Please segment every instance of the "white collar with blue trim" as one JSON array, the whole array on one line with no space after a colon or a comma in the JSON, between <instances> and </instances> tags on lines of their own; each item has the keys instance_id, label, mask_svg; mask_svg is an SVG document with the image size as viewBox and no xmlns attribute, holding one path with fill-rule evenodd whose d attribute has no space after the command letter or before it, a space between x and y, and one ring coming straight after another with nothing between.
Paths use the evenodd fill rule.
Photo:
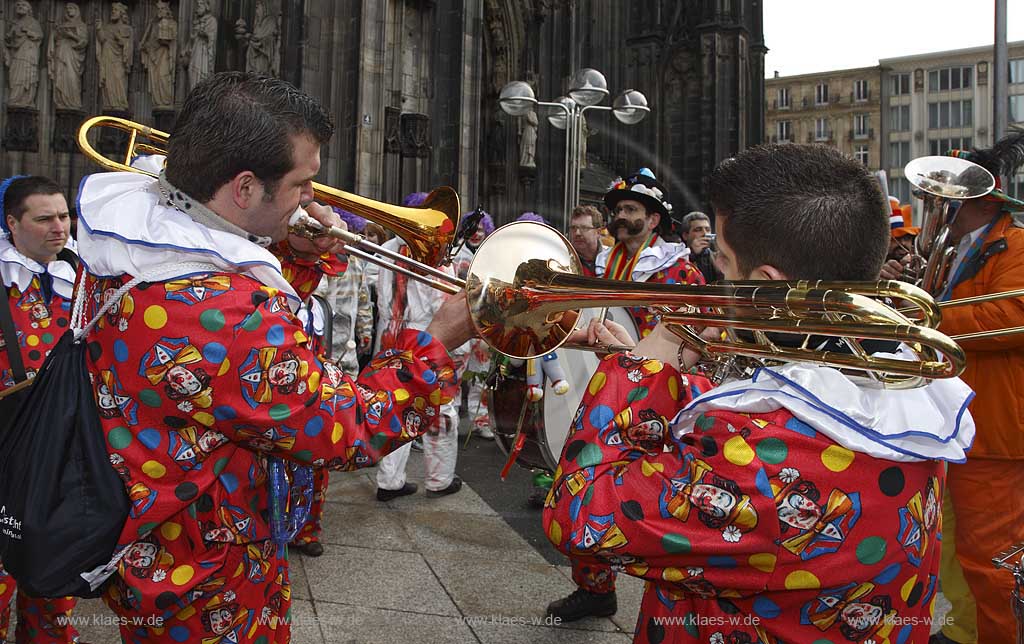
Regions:
<instances>
[{"instance_id":1,"label":"white collar with blue trim","mask_svg":"<svg viewBox=\"0 0 1024 644\"><path fill-rule=\"evenodd\" d=\"M185 263L209 263L226 273L242 273L286 295L292 310L296 310L300 303L297 293L283 275L279 259L266 249L237 235L204 226L165 202L161 197L157 179L144 175L124 172L90 174L81 183L78 200L79 224L78 242L80 258L89 272L100 277L144 274L154 268Z\"/></svg>"},{"instance_id":2,"label":"white collar with blue trim","mask_svg":"<svg viewBox=\"0 0 1024 644\"><path fill-rule=\"evenodd\" d=\"M76 276L75 268L65 260L59 259L44 265L22 254L11 242L9 238L0 238L0 276L5 287L17 286L20 292L25 292L35 275L47 273L52 277L52 286L54 293L67 300L71 299ZM69 239L66 247L73 251L77 250L73 239Z\"/></svg>"},{"instance_id":3,"label":"white collar with blue trim","mask_svg":"<svg viewBox=\"0 0 1024 644\"><path fill-rule=\"evenodd\" d=\"M681 410L670 425L677 438L692 432L697 418L703 413L720 410L763 414L783 407L793 413L796 418L845 448L879 458L896 461L940 460L957 463L963 462L975 436L975 425L967 408L975 393L959 378L936 380L918 388L902 390L881 388L864 379L848 377L835 368L793 363L776 368L758 370L752 379L728 382L701 395ZM894 354L877 354L886 357L902 357Z\"/></svg>"}]
</instances>

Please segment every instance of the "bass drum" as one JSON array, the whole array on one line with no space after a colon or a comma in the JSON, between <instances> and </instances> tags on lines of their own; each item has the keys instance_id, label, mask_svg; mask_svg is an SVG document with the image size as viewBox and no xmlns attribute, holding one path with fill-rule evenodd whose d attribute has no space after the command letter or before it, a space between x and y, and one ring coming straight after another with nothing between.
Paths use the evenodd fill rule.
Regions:
<instances>
[{"instance_id":1,"label":"bass drum","mask_svg":"<svg viewBox=\"0 0 1024 644\"><path fill-rule=\"evenodd\" d=\"M507 456L515 450L517 429L522 416L522 430L521 447L515 463L526 468L554 472L567 439L571 423L589 383L600 362L596 353L580 350L560 349L556 352L570 387L565 395L555 395L550 382L545 382L545 394L542 400L528 406L523 414L526 391L525 368L517 369L491 389L489 411L498 445ZM639 339L638 328L626 308L609 308L605 317L624 326L635 341ZM580 326L587 324L600 309L585 309L581 318Z\"/></svg>"}]
</instances>

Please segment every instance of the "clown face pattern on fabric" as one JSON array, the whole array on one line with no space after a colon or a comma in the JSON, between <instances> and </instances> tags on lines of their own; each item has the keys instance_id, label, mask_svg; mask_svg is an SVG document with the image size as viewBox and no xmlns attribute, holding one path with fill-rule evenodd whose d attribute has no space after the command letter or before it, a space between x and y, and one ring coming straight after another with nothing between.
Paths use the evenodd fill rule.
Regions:
<instances>
[{"instance_id":1,"label":"clown face pattern on fabric","mask_svg":"<svg viewBox=\"0 0 1024 644\"><path fill-rule=\"evenodd\" d=\"M684 258L680 258L678 262L667 269L654 273L644 282L654 284L669 284L702 285L706 283L702 273L692 264ZM660 320L660 314L657 310L646 307L628 307L627 309L634 319L641 337L646 337L657 325Z\"/></svg>"},{"instance_id":2,"label":"clown face pattern on fabric","mask_svg":"<svg viewBox=\"0 0 1024 644\"><path fill-rule=\"evenodd\" d=\"M783 408L752 414L720 409L698 416L692 432L678 437L658 425L710 385L707 381L620 355L606 358L588 386L546 502L544 524L548 538L578 566L608 566L648 581L633 641L646 643L769 642L868 642L891 644L927 641L938 565L938 539L943 469L939 462L889 462L840 447Z\"/></svg>"},{"instance_id":3,"label":"clown face pattern on fabric","mask_svg":"<svg viewBox=\"0 0 1024 644\"><path fill-rule=\"evenodd\" d=\"M256 620L273 597L275 617L288 611L287 562L266 550L270 532L266 458L272 457L348 470L369 466L424 428L405 422L410 408L426 418L451 397L456 385L452 365L444 348L423 332L404 332L395 350L377 360L355 381L321 359L282 294L241 274L204 275L133 289L117 311L90 334L89 368L113 465L127 488L133 506L119 541L117 569L107 602L121 614L162 616L181 630L160 637L189 634L183 641L248 641L256 633L274 633ZM94 316L105 293L114 292L126 278L100 280L88 275L83 285L92 296L86 316ZM141 578L132 572L153 559L148 545L159 545L161 555L173 558L173 569ZM315 284L314 268L294 266L288 273L300 284ZM174 617L183 611L193 617L181 624Z\"/></svg>"}]
</instances>

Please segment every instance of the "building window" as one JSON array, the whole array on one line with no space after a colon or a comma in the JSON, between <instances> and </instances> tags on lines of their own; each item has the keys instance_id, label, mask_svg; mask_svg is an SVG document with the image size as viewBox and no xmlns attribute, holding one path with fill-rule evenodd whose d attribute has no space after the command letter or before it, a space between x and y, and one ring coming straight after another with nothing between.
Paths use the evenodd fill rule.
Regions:
<instances>
[{"instance_id":1,"label":"building window","mask_svg":"<svg viewBox=\"0 0 1024 644\"><path fill-rule=\"evenodd\" d=\"M868 145L859 145L856 149L855 154L855 158L865 166L868 166L869 160Z\"/></svg>"},{"instance_id":2,"label":"building window","mask_svg":"<svg viewBox=\"0 0 1024 644\"><path fill-rule=\"evenodd\" d=\"M1009 103L1008 120L1011 122L1024 122L1024 95L1015 95L1009 97Z\"/></svg>"},{"instance_id":3,"label":"building window","mask_svg":"<svg viewBox=\"0 0 1024 644\"><path fill-rule=\"evenodd\" d=\"M787 109L791 107L790 94L789 88L777 88L777 109Z\"/></svg>"},{"instance_id":4,"label":"building window","mask_svg":"<svg viewBox=\"0 0 1024 644\"><path fill-rule=\"evenodd\" d=\"M853 133L855 138L866 138L869 136L870 122L870 114L856 114L854 117L854 131Z\"/></svg>"},{"instance_id":5,"label":"building window","mask_svg":"<svg viewBox=\"0 0 1024 644\"><path fill-rule=\"evenodd\" d=\"M779 121L777 124L777 142L788 142L792 141L791 134L791 121Z\"/></svg>"},{"instance_id":6,"label":"building window","mask_svg":"<svg viewBox=\"0 0 1024 644\"><path fill-rule=\"evenodd\" d=\"M899 177L894 178L890 178L888 184L890 192L890 196L896 197L903 205L911 202L911 190L909 182L905 178Z\"/></svg>"},{"instance_id":7,"label":"building window","mask_svg":"<svg viewBox=\"0 0 1024 644\"><path fill-rule=\"evenodd\" d=\"M890 106L890 130L894 132L901 132L910 131L911 127L910 118L910 105Z\"/></svg>"},{"instance_id":8,"label":"building window","mask_svg":"<svg viewBox=\"0 0 1024 644\"><path fill-rule=\"evenodd\" d=\"M1024 58L1019 59L1014 59L1009 61L1008 83L1024 83Z\"/></svg>"},{"instance_id":9,"label":"building window","mask_svg":"<svg viewBox=\"0 0 1024 644\"><path fill-rule=\"evenodd\" d=\"M910 94L910 73L898 73L890 75L891 81L891 95L896 96Z\"/></svg>"},{"instance_id":10,"label":"building window","mask_svg":"<svg viewBox=\"0 0 1024 644\"><path fill-rule=\"evenodd\" d=\"M929 154L932 156L944 156L949 150L956 149L970 149L973 145L972 137L964 137L960 138L952 137L954 138L932 139L929 140Z\"/></svg>"},{"instance_id":11,"label":"building window","mask_svg":"<svg viewBox=\"0 0 1024 644\"><path fill-rule=\"evenodd\" d=\"M828 85L827 83L821 83L816 86L815 97L815 105L822 105L827 104L829 100Z\"/></svg>"},{"instance_id":12,"label":"building window","mask_svg":"<svg viewBox=\"0 0 1024 644\"><path fill-rule=\"evenodd\" d=\"M960 101L946 101L929 103L928 107L929 115L928 125L929 129L971 127L973 123L973 104L971 99Z\"/></svg>"},{"instance_id":13,"label":"building window","mask_svg":"<svg viewBox=\"0 0 1024 644\"><path fill-rule=\"evenodd\" d=\"M867 101L869 98L868 80L857 80L854 84L854 100L860 102Z\"/></svg>"},{"instance_id":14,"label":"building window","mask_svg":"<svg viewBox=\"0 0 1024 644\"><path fill-rule=\"evenodd\" d=\"M894 168L902 168L911 161L910 152L910 141L903 141L901 142L890 142L890 160L889 167Z\"/></svg>"},{"instance_id":15,"label":"building window","mask_svg":"<svg viewBox=\"0 0 1024 644\"><path fill-rule=\"evenodd\" d=\"M829 125L829 120L826 118L819 118L815 120L815 140L820 141L824 141L829 140L830 136Z\"/></svg>"},{"instance_id":16,"label":"building window","mask_svg":"<svg viewBox=\"0 0 1024 644\"><path fill-rule=\"evenodd\" d=\"M1020 173L1010 179L1007 192L1006 193L1012 197L1024 200L1024 173Z\"/></svg>"},{"instance_id":17,"label":"building window","mask_svg":"<svg viewBox=\"0 0 1024 644\"><path fill-rule=\"evenodd\" d=\"M952 67L929 71L929 92L950 90L969 89L972 85L973 67Z\"/></svg>"}]
</instances>

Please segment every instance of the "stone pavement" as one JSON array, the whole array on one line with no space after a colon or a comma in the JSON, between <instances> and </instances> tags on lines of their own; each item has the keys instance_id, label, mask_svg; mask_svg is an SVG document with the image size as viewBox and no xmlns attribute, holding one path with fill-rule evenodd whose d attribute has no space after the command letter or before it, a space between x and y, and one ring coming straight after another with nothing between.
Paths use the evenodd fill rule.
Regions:
<instances>
[{"instance_id":1,"label":"stone pavement","mask_svg":"<svg viewBox=\"0 0 1024 644\"><path fill-rule=\"evenodd\" d=\"M443 498L428 498L422 492L387 503L375 501L375 469L360 472L332 474L324 522L324 555L315 559L292 553L293 619L292 641L298 644L577 644L624 644L630 642L643 589L640 580L622 575L618 581L619 612L613 618L589 618L559 627L544 624L546 604L575 590L568 567L545 560L564 561L531 545L467 483L459 493ZM120 640L111 613L99 599L80 602L76 616L91 623L80 627L83 641L92 644L118 644ZM413 451L408 465L409 481L423 482L423 455ZM945 601L940 597L939 614L945 614Z\"/></svg>"},{"instance_id":2,"label":"stone pavement","mask_svg":"<svg viewBox=\"0 0 1024 644\"><path fill-rule=\"evenodd\" d=\"M466 484L459 493L443 498L427 498L421 491L385 504L375 500L375 469L353 473L332 473L324 522L324 555L314 559L291 553L293 594L293 641L297 644L371 644L496 643L622 644L630 642L642 590L641 581L623 577L619 583L619 612L614 618L588 619L558 628L543 625L547 603L574 590L568 567L551 565ZM75 615L96 623L80 626L83 641L93 644L120 643L112 614L100 600L81 601ZM407 472L411 481L423 483L422 455L413 451Z\"/></svg>"}]
</instances>

